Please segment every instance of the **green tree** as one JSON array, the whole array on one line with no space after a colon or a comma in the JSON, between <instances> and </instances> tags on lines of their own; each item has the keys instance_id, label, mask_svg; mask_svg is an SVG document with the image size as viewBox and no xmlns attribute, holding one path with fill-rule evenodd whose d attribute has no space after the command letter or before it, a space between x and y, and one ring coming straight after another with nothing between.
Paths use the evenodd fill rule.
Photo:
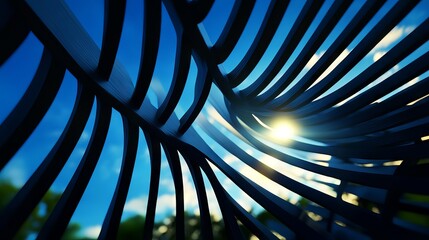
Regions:
<instances>
[{"instance_id":1,"label":"green tree","mask_svg":"<svg viewBox=\"0 0 429 240\"><path fill-rule=\"evenodd\" d=\"M45 222L57 203L61 196L61 193L59 193L49 190L44 196L41 201L33 211L28 218L21 227L14 239L20 240L23 239L27 239L30 235L38 233ZM19 190L20 188L7 181L1 180L0 183L0 209L3 209L12 199ZM78 234L81 228L79 224L75 223L70 223L62 238L66 240L79 239Z\"/></svg>"}]
</instances>

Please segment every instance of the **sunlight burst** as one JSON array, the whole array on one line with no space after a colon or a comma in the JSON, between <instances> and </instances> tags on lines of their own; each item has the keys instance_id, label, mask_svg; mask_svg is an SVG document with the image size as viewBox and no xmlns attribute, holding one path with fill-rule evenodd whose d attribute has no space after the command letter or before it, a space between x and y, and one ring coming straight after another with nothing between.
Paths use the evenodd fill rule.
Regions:
<instances>
[{"instance_id":1,"label":"sunlight burst","mask_svg":"<svg viewBox=\"0 0 429 240\"><path fill-rule=\"evenodd\" d=\"M295 139L298 137L299 128L297 123L293 120L290 118L283 117L276 119L273 123L269 125L265 123L260 119L256 116L252 114L258 123L268 130L267 136L276 141L280 141L283 142Z\"/></svg>"},{"instance_id":2,"label":"sunlight burst","mask_svg":"<svg viewBox=\"0 0 429 240\"><path fill-rule=\"evenodd\" d=\"M287 119L281 119L276 121L272 127L270 127L270 134L272 138L283 141L292 139L297 135L298 129L297 125L292 121Z\"/></svg>"}]
</instances>

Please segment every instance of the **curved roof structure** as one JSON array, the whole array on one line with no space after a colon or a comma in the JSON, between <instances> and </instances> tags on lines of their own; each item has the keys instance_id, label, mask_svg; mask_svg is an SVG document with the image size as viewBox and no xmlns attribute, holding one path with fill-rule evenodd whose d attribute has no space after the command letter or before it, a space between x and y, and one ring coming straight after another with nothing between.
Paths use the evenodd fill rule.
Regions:
<instances>
[{"instance_id":1,"label":"curved roof structure","mask_svg":"<svg viewBox=\"0 0 429 240\"><path fill-rule=\"evenodd\" d=\"M5 110L0 127L0 168L4 173L26 143L43 124L57 98L71 93L61 87L71 81L75 85L73 105L62 129L22 186L0 213L0 233L6 240L14 236L67 166L82 137L88 139L61 196L37 235L38 239L56 239L62 236L81 200L105 151L109 131L122 131L123 140L117 178L101 226L99 238L106 239L116 236L141 148L148 149L149 162L144 166L150 174L144 213L146 221L142 227L144 239L152 239L163 170L167 167L174 192L175 232L177 239L185 239L186 179L190 176L201 224L201 239L213 239L212 219L213 202L220 210L228 239L242 239L242 227L260 239L344 239L424 239L429 237L429 111L429 79L429 10L427 1L253 1L214 1L156 0L144 1L138 13L132 2L106 0L101 8L87 8L95 11L83 18L85 7L59 0L0 1L0 65L7 73L1 85L11 87L14 74L32 74L27 85L15 86L22 91L9 111ZM40 61L31 69L24 60L13 60L22 52L30 54L39 45ZM252 200L252 208L268 212L272 219L264 222L238 200L243 194ZM117 57L122 47L137 57L123 58ZM130 23L135 16L140 19L141 29ZM120 129L111 116L120 113ZM140 44L125 46L120 44L137 39ZM36 43L26 48L31 37ZM92 122L90 134L84 129ZM130 31L132 27L139 29L136 34ZM104 183L98 186L102 195Z\"/></svg>"}]
</instances>

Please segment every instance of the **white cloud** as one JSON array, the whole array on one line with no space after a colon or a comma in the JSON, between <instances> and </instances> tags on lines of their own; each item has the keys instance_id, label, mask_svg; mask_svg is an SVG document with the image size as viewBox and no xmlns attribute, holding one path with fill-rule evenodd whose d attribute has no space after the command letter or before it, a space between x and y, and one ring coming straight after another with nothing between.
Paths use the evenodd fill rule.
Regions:
<instances>
[{"instance_id":1,"label":"white cloud","mask_svg":"<svg viewBox=\"0 0 429 240\"><path fill-rule=\"evenodd\" d=\"M148 199L146 195L135 198L134 198L129 201L125 203L124 210L126 212L130 212L135 213L141 215L145 215L146 212L147 200Z\"/></svg>"},{"instance_id":2,"label":"white cloud","mask_svg":"<svg viewBox=\"0 0 429 240\"><path fill-rule=\"evenodd\" d=\"M170 212L174 212L176 208L176 196L174 193L174 182L170 179L163 179L160 181L160 185L167 188L168 193L158 196L157 203L157 213L162 214ZM194 185L187 174L183 176L184 198L184 204L186 209L193 211L198 207L198 201ZM145 215L146 211L148 196L144 195L139 197L131 199L126 203L124 207L124 211L136 213L141 215ZM206 189L207 193L210 191Z\"/></svg>"},{"instance_id":3,"label":"white cloud","mask_svg":"<svg viewBox=\"0 0 429 240\"><path fill-rule=\"evenodd\" d=\"M164 178L160 180L160 185L166 189L171 192L174 192L174 181L170 178Z\"/></svg>"},{"instance_id":4,"label":"white cloud","mask_svg":"<svg viewBox=\"0 0 429 240\"><path fill-rule=\"evenodd\" d=\"M91 226L84 229L83 232L84 236L88 237L89 238L98 238L99 235L101 231L101 225L94 225L96 226Z\"/></svg>"},{"instance_id":5,"label":"white cloud","mask_svg":"<svg viewBox=\"0 0 429 240\"><path fill-rule=\"evenodd\" d=\"M397 65L396 65L382 75L377 79L369 84L364 88L358 92L354 94L346 99L335 105L337 107L342 105L354 98L363 92L367 90L372 87L373 87L382 82L391 76L399 70L399 66ZM378 100L374 102L379 102Z\"/></svg>"},{"instance_id":6,"label":"white cloud","mask_svg":"<svg viewBox=\"0 0 429 240\"><path fill-rule=\"evenodd\" d=\"M323 73L310 87L310 88L319 82L335 69L338 65L339 64L345 59L350 52L350 50L349 49L345 49L335 60Z\"/></svg>"},{"instance_id":7,"label":"white cloud","mask_svg":"<svg viewBox=\"0 0 429 240\"><path fill-rule=\"evenodd\" d=\"M414 26L407 26L406 28L405 26L404 33L408 34L412 32L416 27Z\"/></svg>"},{"instance_id":8,"label":"white cloud","mask_svg":"<svg viewBox=\"0 0 429 240\"><path fill-rule=\"evenodd\" d=\"M386 55L386 51L378 51L374 53L373 57L373 61L375 62L379 60L382 56L384 56L385 53Z\"/></svg>"},{"instance_id":9,"label":"white cloud","mask_svg":"<svg viewBox=\"0 0 429 240\"><path fill-rule=\"evenodd\" d=\"M329 161L331 158L331 156L329 155L317 153L308 153L308 154L307 158L312 160L321 161Z\"/></svg>"},{"instance_id":10,"label":"white cloud","mask_svg":"<svg viewBox=\"0 0 429 240\"><path fill-rule=\"evenodd\" d=\"M416 28L413 26L403 26L401 27L394 27L380 42L376 45L372 51L375 52L380 49L386 48L390 46L390 45L394 43L402 37L408 34Z\"/></svg>"},{"instance_id":11,"label":"white cloud","mask_svg":"<svg viewBox=\"0 0 429 240\"><path fill-rule=\"evenodd\" d=\"M158 197L157 206L157 212L160 213L165 213L169 211L174 211L176 207L175 202L176 204L175 195L176 194L164 194Z\"/></svg>"},{"instance_id":12,"label":"white cloud","mask_svg":"<svg viewBox=\"0 0 429 240\"><path fill-rule=\"evenodd\" d=\"M160 165L161 169L163 169L169 168L169 165L167 161L162 161L161 163L161 167Z\"/></svg>"},{"instance_id":13,"label":"white cloud","mask_svg":"<svg viewBox=\"0 0 429 240\"><path fill-rule=\"evenodd\" d=\"M404 85L404 89L409 87L413 85L419 81L420 79L420 77L417 77L413 79L408 82Z\"/></svg>"},{"instance_id":14,"label":"white cloud","mask_svg":"<svg viewBox=\"0 0 429 240\"><path fill-rule=\"evenodd\" d=\"M233 163L238 161L238 158L235 156L231 154L226 154L223 158L223 159L226 163L230 165L233 164Z\"/></svg>"},{"instance_id":15,"label":"white cloud","mask_svg":"<svg viewBox=\"0 0 429 240\"><path fill-rule=\"evenodd\" d=\"M391 76L399 70L399 66L397 65L396 65L382 75L376 80L373 82L369 84L367 88L373 87L374 86L382 82Z\"/></svg>"},{"instance_id":16,"label":"white cloud","mask_svg":"<svg viewBox=\"0 0 429 240\"><path fill-rule=\"evenodd\" d=\"M315 65L316 63L325 52L325 51L320 52L322 53L317 53L313 55L305 66L304 69L308 70L309 69Z\"/></svg>"}]
</instances>

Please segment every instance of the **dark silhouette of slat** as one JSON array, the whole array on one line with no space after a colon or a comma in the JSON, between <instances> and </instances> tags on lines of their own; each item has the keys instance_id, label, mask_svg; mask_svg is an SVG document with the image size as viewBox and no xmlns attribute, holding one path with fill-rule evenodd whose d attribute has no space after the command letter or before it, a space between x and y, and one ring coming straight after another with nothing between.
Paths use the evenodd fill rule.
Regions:
<instances>
[{"instance_id":1,"label":"dark silhouette of slat","mask_svg":"<svg viewBox=\"0 0 429 240\"><path fill-rule=\"evenodd\" d=\"M0 212L0 231L5 239L12 238L16 233L35 207L40 201L62 169L78 141L89 117L90 111L92 107L94 96L84 89L79 84L75 105L73 111L65 129L59 139L41 164L26 183L5 208Z\"/></svg>"},{"instance_id":2,"label":"dark silhouette of slat","mask_svg":"<svg viewBox=\"0 0 429 240\"><path fill-rule=\"evenodd\" d=\"M317 13L314 9L315 7L317 11L317 5L311 2L307 2L294 24L287 37L280 47L280 49L268 67L254 83L245 89L241 91L246 97L254 97L268 85L278 73L286 62L301 40L307 29L315 17ZM302 51L293 64L282 77L287 78L295 78L301 70L310 59L323 42L350 5L352 1L335 1L326 14L322 21L312 35Z\"/></svg>"},{"instance_id":3,"label":"dark silhouette of slat","mask_svg":"<svg viewBox=\"0 0 429 240\"><path fill-rule=\"evenodd\" d=\"M107 213L103 223L101 233L100 231L99 239L115 239L117 234L122 214L126 199L130 184L137 152L138 145L139 129L137 125L130 122L126 117L122 116L124 131L124 149L122 159L122 163L118 181L115 190L114 194Z\"/></svg>"},{"instance_id":4,"label":"dark silhouette of slat","mask_svg":"<svg viewBox=\"0 0 429 240\"><path fill-rule=\"evenodd\" d=\"M376 13L381 6L382 1L373 1L375 2L368 1L355 15L348 25L344 29L313 67L301 78L299 82L288 91L288 98L292 98L301 93L313 83L329 66L337 57L354 39ZM289 85L293 79L280 78L280 80L258 98L264 103L271 101ZM397 9L402 9L402 7L398 7ZM375 7L371 5L375 3Z\"/></svg>"},{"instance_id":5,"label":"dark silhouette of slat","mask_svg":"<svg viewBox=\"0 0 429 240\"><path fill-rule=\"evenodd\" d=\"M238 64L227 76L232 86L235 87L242 83L245 79L250 73L257 64L270 44L271 40L275 33L279 25L289 3L289 1L272 0L268 8L266 16L263 21L259 30L248 51L242 59ZM313 6L321 6L321 1L315 1ZM318 9L313 9L316 11Z\"/></svg>"},{"instance_id":6,"label":"dark silhouette of slat","mask_svg":"<svg viewBox=\"0 0 429 240\"><path fill-rule=\"evenodd\" d=\"M174 181L174 185L176 200L175 205L176 203L176 216L175 220L176 234L176 239L185 239L185 225L184 202L184 190L182 173L181 166L179 158L177 151L174 147L167 144L164 144L163 146L166 154L167 160L169 164L172 176Z\"/></svg>"},{"instance_id":7,"label":"dark silhouette of slat","mask_svg":"<svg viewBox=\"0 0 429 240\"><path fill-rule=\"evenodd\" d=\"M345 99L375 80L388 70L393 67L423 44L429 39L429 19L428 19L420 25L419 24L418 30L412 32L381 58L341 88L341 93L331 94L318 101L316 101L302 108L301 112L306 112L306 110L317 109L316 112L326 109L328 107ZM333 85L334 82L327 83L324 88L322 83L326 80L322 80L321 82L309 90L308 91L308 95L312 94L317 91L322 91ZM291 103L292 108L297 104ZM353 50L349 57L353 56ZM319 84L322 86L318 88ZM310 90L314 88L314 91Z\"/></svg>"},{"instance_id":8,"label":"dark silhouette of slat","mask_svg":"<svg viewBox=\"0 0 429 240\"><path fill-rule=\"evenodd\" d=\"M303 87L300 88L301 95L295 99L288 96L296 97L297 95L291 90L292 94L285 95L275 100L273 104L276 107L281 107L288 104L289 108L294 108L308 103L315 98L319 94L324 91L337 82L356 64L402 19L418 3L413 1L407 1L405 2L401 1L394 6L360 42L347 56L338 66L321 81L307 91L303 92ZM316 79L314 76L311 83L313 83ZM325 61L323 58L318 61Z\"/></svg>"},{"instance_id":9,"label":"dark silhouette of slat","mask_svg":"<svg viewBox=\"0 0 429 240\"><path fill-rule=\"evenodd\" d=\"M145 97L151 82L156 61L157 53L159 46L160 35L161 25L161 0L144 0L144 12L142 50L138 75L137 82L131 100L131 104L139 108L141 105Z\"/></svg>"},{"instance_id":10,"label":"dark silhouette of slat","mask_svg":"<svg viewBox=\"0 0 429 240\"><path fill-rule=\"evenodd\" d=\"M168 119L173 112L179 101L184 89L188 75L190 65L191 57L191 50L188 45L184 39L183 32L182 28L178 33L176 57L174 70L172 82L166 97L160 106L157 112L157 118L160 123L164 124Z\"/></svg>"},{"instance_id":11,"label":"dark silhouette of slat","mask_svg":"<svg viewBox=\"0 0 429 240\"><path fill-rule=\"evenodd\" d=\"M156 206L157 199L158 195L159 184L160 174L161 154L161 150L159 141L155 137L151 135L151 133L144 132L149 151L151 165L150 186L148 198L147 205L143 235L143 239L152 239Z\"/></svg>"},{"instance_id":12,"label":"dark silhouette of slat","mask_svg":"<svg viewBox=\"0 0 429 240\"><path fill-rule=\"evenodd\" d=\"M206 17L210 10L214 2L214 0L194 1L188 1L182 0L181 4L188 13L187 15L191 18L192 18L195 23L199 23L204 20L205 16Z\"/></svg>"},{"instance_id":13,"label":"dark silhouette of slat","mask_svg":"<svg viewBox=\"0 0 429 240\"><path fill-rule=\"evenodd\" d=\"M18 103L12 111L0 125L0 170L4 167L12 156L17 152L40 122L52 103L60 87L65 71L65 67L58 62L56 60L49 51L45 49L42 56L41 61L30 85Z\"/></svg>"},{"instance_id":14,"label":"dark silhouette of slat","mask_svg":"<svg viewBox=\"0 0 429 240\"><path fill-rule=\"evenodd\" d=\"M308 1L300 11L274 57L257 79L240 92L233 88L246 81L265 53L282 21L290 21L285 13L290 1L260 2L269 8L264 14L254 10L255 1L235 1L219 37L212 46L202 31L205 18L211 13L214 0L202 1L168 0L144 1L143 38L137 81L134 87L128 72L116 57L124 22L126 1L105 1L103 39L101 50L63 0L27 0L19 1L5 0L0 2L0 66L12 56L30 32L36 36L44 48L42 59L30 85L13 110L0 125L0 169L10 162L46 114L58 91L66 70L73 74L78 84L76 102L64 132L39 167L0 213L0 231L4 239L13 238L56 179L81 136L96 98L97 114L90 142L79 165L61 198L36 238L61 238L90 180L101 152L109 143L105 141L110 125L110 116L113 109L121 113L124 141L121 171L100 234L99 239L116 239L136 159L140 130L144 132L149 153L151 172L145 221L141 229L144 239L153 239L161 170L161 150L165 152L175 189L176 215L174 234L179 239L185 239L185 203L182 164L186 164L194 183L200 213L201 239L214 239L216 229L212 226L206 178L212 188L223 218L227 239L244 239L241 228L262 239L277 239L277 233L288 239L376 238L409 239L425 239L429 237L429 228L401 215L403 211L424 216L428 211L427 203L417 198L429 196L428 164L429 108L428 51L429 22L424 2L414 1L391 2L371 0L361 4L338 0L326 7L327 13L321 15L323 1ZM173 78L164 100L159 94L160 108L153 106L147 97L156 64L163 65L158 58L159 45L162 28L161 17L172 19L177 41L176 55ZM412 18L422 22L375 62L368 62L366 69L353 70L389 32ZM295 204L268 191L271 186L250 177L222 158L224 153L239 158L239 163L251 168L281 186L300 196L306 204ZM252 14L262 20L248 52L236 60L237 66L229 73L224 73L221 66L235 48L245 29ZM259 221L254 213L247 212L213 169L213 165L273 217L269 223ZM291 117L299 123L301 132L286 143L273 139L264 132L277 131L272 125L283 117ZM179 120L175 112L187 84L191 57L196 61L197 74L192 103ZM286 167L290 165L315 174L314 178L290 175L265 163L264 155L275 158ZM362 38L345 58L318 83L318 78L357 37ZM297 79L311 58L317 51L325 51L319 60ZM338 89L330 89L347 75L353 73L350 80ZM291 64L276 83L272 82L289 60ZM329 37L334 29L345 26L333 41ZM349 204L345 197L348 193L356 196L357 203ZM330 193L314 187L312 182L330 188ZM289 59L298 46L304 46L295 59ZM344 17L346 11L357 12L348 22ZM315 28L307 40L303 38L311 26ZM214 140L224 151L210 147ZM310 213L318 214L321 220L315 221ZM380 80L384 73L394 71L390 76ZM316 16L321 18L320 23L312 23ZM315 158L324 153L325 160Z\"/></svg>"},{"instance_id":15,"label":"dark silhouette of slat","mask_svg":"<svg viewBox=\"0 0 429 240\"><path fill-rule=\"evenodd\" d=\"M336 167L327 167L323 166L296 158L297 157L290 156L276 149L265 145L246 132L239 128L237 130L242 133L244 137L257 147L261 151L275 157L280 160L297 167L337 179L345 180L365 185L388 189L397 189L403 191L406 189L411 192L425 194L426 190L412 184L412 179L407 179L392 175L383 173L379 170L375 170L368 168L355 171L350 167L346 168ZM323 147L313 146L313 149L303 149L312 152L319 152L326 149ZM233 118L230 122L234 122ZM358 170L356 166L354 170ZM206 128L206 125L202 126ZM240 127L242 126L236 125Z\"/></svg>"},{"instance_id":16,"label":"dark silhouette of slat","mask_svg":"<svg viewBox=\"0 0 429 240\"><path fill-rule=\"evenodd\" d=\"M27 25L22 17L18 12L14 3L7 1L0 1L0 15L2 16L0 19L0 36L2 36L0 39L0 67L22 43L28 35L30 33L30 29Z\"/></svg>"},{"instance_id":17,"label":"dark silhouette of slat","mask_svg":"<svg viewBox=\"0 0 429 240\"><path fill-rule=\"evenodd\" d=\"M193 157L187 154L187 152L183 152L183 156L189 168L194 184L196 191L198 202L200 214L201 228L201 235L203 239L211 240L215 238L213 238L213 229L211 224L211 217L208 202L205 185L201 171L198 165L193 161Z\"/></svg>"},{"instance_id":18,"label":"dark silhouette of slat","mask_svg":"<svg viewBox=\"0 0 429 240\"><path fill-rule=\"evenodd\" d=\"M228 19L224 28L216 42L212 47L211 51L213 58L216 63L221 63L225 61L230 54L237 43L243 31L250 16L252 11L255 4L255 0L237 0L234 4Z\"/></svg>"},{"instance_id":19,"label":"dark silhouette of slat","mask_svg":"<svg viewBox=\"0 0 429 240\"><path fill-rule=\"evenodd\" d=\"M98 71L102 78L108 80L112 71L116 57L117 51L118 51L121 34L124 21L126 2L125 0L105 0L104 3L105 10L104 11L104 21L103 38L100 55L100 60L98 64Z\"/></svg>"},{"instance_id":20,"label":"dark silhouette of slat","mask_svg":"<svg viewBox=\"0 0 429 240\"><path fill-rule=\"evenodd\" d=\"M318 119L311 118L316 121L306 121L306 124L320 124L326 121L335 122L345 117L349 114L364 107L369 105L373 102L382 97L387 95L391 92L405 84L412 79L413 79L424 73L425 71L429 70L429 66L426 65L425 62L429 61L429 54L427 53L416 59L411 63L404 67L400 70L370 89L362 93L340 106L336 108L329 112L325 112L318 114ZM365 81L366 79L362 80Z\"/></svg>"},{"instance_id":21,"label":"dark silhouette of slat","mask_svg":"<svg viewBox=\"0 0 429 240\"><path fill-rule=\"evenodd\" d=\"M64 192L38 235L38 239L60 238L63 234L84 192L95 169L105 142L110 123L111 113L111 108L97 99L96 119L95 117L94 127L86 150L78 166Z\"/></svg>"},{"instance_id":22,"label":"dark silhouette of slat","mask_svg":"<svg viewBox=\"0 0 429 240\"><path fill-rule=\"evenodd\" d=\"M212 82L211 83L210 75L206 66L200 64L200 61L197 61L199 71L197 77L195 89L194 94L194 99L191 106L185 113L180 120L179 132L184 133L189 128L196 118L201 111L203 107L206 102L209 95Z\"/></svg>"}]
</instances>

